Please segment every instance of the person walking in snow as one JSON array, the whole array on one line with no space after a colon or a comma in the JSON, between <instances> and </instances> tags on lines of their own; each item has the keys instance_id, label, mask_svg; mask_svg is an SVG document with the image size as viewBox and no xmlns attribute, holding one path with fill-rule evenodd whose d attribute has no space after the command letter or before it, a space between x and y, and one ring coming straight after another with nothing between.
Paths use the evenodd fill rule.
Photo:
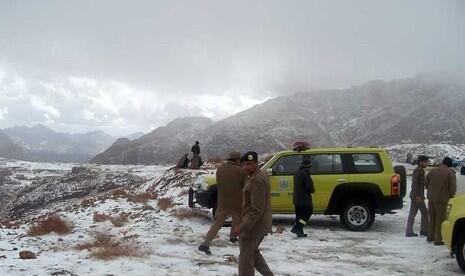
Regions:
<instances>
[{"instance_id":1,"label":"person walking in snow","mask_svg":"<svg viewBox=\"0 0 465 276\"><path fill-rule=\"evenodd\" d=\"M412 182L410 196L411 202L406 231L406 236L409 237L418 236L418 234L414 233L413 228L415 217L419 209L421 213L421 222L420 235L427 236L428 226L428 212L425 203L425 197L424 193L425 183L425 170L428 164L429 157L422 155L418 157L418 162L417 166L414 170L412 176Z\"/></svg>"},{"instance_id":2,"label":"person walking in snow","mask_svg":"<svg viewBox=\"0 0 465 276\"><path fill-rule=\"evenodd\" d=\"M191 168L194 169L199 169L201 165L200 152L200 150L199 141L196 141L194 145L191 147L191 151L193 154L193 156L191 160Z\"/></svg>"},{"instance_id":3,"label":"person walking in snow","mask_svg":"<svg viewBox=\"0 0 465 276\"><path fill-rule=\"evenodd\" d=\"M232 216L232 224L230 236L230 242L237 242L237 236L233 235L232 232L233 227L239 225L241 221L242 201L242 192L247 176L245 172L240 165L240 159L241 157L239 152L231 152L226 161L216 170L217 188L217 209L213 224L211 226L198 250L210 255L211 253L209 246L223 225L225 220L228 216Z\"/></svg>"},{"instance_id":4,"label":"person walking in snow","mask_svg":"<svg viewBox=\"0 0 465 276\"><path fill-rule=\"evenodd\" d=\"M427 241L434 241L434 245L444 245L441 233L441 223L445 220L447 205L450 198L454 197L456 190L456 179L455 172L450 169L452 166L452 159L446 156L443 160L440 166L430 170L426 177L425 185L427 189L429 221L429 225Z\"/></svg>"},{"instance_id":5,"label":"person walking in snow","mask_svg":"<svg viewBox=\"0 0 465 276\"><path fill-rule=\"evenodd\" d=\"M239 226L233 227L233 235L239 236L239 245L240 249L239 262L239 276L251 276L255 275L255 268L263 275L272 276L273 274L260 252L259 247L265 236L272 232L272 222L271 199L270 183L267 175L258 168L258 153L250 151L243 155L241 159L242 166L248 175L246 183L243 189L242 222Z\"/></svg>"},{"instance_id":6,"label":"person walking in snow","mask_svg":"<svg viewBox=\"0 0 465 276\"><path fill-rule=\"evenodd\" d=\"M301 165L294 175L293 197L293 201L295 208L295 223L291 231L292 233L296 234L299 238L308 236L303 232L304 225L306 225L311 216L313 211L312 198L311 193L315 192L312 179L310 174L311 160L306 157L305 156L301 164Z\"/></svg>"}]
</instances>

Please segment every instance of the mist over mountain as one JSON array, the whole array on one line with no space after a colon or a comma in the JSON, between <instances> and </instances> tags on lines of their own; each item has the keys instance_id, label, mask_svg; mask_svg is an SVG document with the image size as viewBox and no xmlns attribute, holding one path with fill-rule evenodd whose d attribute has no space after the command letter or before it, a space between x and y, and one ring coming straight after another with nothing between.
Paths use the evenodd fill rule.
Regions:
<instances>
[{"instance_id":1,"label":"mist over mountain","mask_svg":"<svg viewBox=\"0 0 465 276\"><path fill-rule=\"evenodd\" d=\"M186 118L174 120L165 127L161 127L133 141L119 141L103 153L96 156L92 161L98 163L146 164L159 163L173 163L185 152L190 152L190 147L195 140L200 140L203 158L222 157L231 150L254 150L260 153L266 153L288 148L297 140L307 140L314 146L379 146L398 143L462 143L465 139L465 86L428 80L424 77L417 78L389 81L374 81L358 86L337 90L323 90L297 94L275 98L220 121L212 122L205 118Z\"/></svg>"},{"instance_id":2,"label":"mist over mountain","mask_svg":"<svg viewBox=\"0 0 465 276\"><path fill-rule=\"evenodd\" d=\"M96 154L108 147L114 142L115 138L101 131L96 131L80 134L69 134L57 132L43 125L39 124L32 127L20 126L12 127L4 129L3 131L15 146L23 149L23 153L21 157L13 157L18 159L24 159L34 161L48 161L71 162L86 162ZM1 155L4 157L12 157L12 156Z\"/></svg>"},{"instance_id":3,"label":"mist over mountain","mask_svg":"<svg viewBox=\"0 0 465 276\"><path fill-rule=\"evenodd\" d=\"M4 133L4 131L0 130L0 156L3 157L15 159L20 159L24 158L24 149L20 146L14 143L7 134Z\"/></svg>"}]
</instances>

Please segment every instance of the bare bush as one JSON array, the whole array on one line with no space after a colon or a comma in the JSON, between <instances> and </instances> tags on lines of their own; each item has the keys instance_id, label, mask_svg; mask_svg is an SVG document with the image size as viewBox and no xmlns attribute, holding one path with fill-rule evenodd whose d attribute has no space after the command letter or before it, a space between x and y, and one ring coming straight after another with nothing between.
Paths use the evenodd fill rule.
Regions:
<instances>
[{"instance_id":1,"label":"bare bush","mask_svg":"<svg viewBox=\"0 0 465 276\"><path fill-rule=\"evenodd\" d=\"M135 203L148 203L146 202L153 199L157 199L158 195L156 193L150 192L144 192L146 193L141 193L136 195L130 196L128 197L128 201Z\"/></svg>"},{"instance_id":2,"label":"bare bush","mask_svg":"<svg viewBox=\"0 0 465 276\"><path fill-rule=\"evenodd\" d=\"M70 233L73 229L73 225L69 222L64 221L59 217L55 215L51 215L41 219L34 225L28 230L28 236L39 236L48 234L52 232L62 235Z\"/></svg>"},{"instance_id":3,"label":"bare bush","mask_svg":"<svg viewBox=\"0 0 465 276\"><path fill-rule=\"evenodd\" d=\"M92 232L91 235L94 241L78 245L75 248L79 250L87 250L91 251L91 257L104 260L109 260L114 259L120 257L145 257L150 253L146 250L144 250L137 246L135 239L118 239L114 236L106 233L100 232ZM137 237L135 234L131 237Z\"/></svg>"},{"instance_id":4,"label":"bare bush","mask_svg":"<svg viewBox=\"0 0 465 276\"><path fill-rule=\"evenodd\" d=\"M168 197L164 198L160 198L158 202L158 206L161 210L165 211L169 208L171 208L174 204L172 198Z\"/></svg>"},{"instance_id":5,"label":"bare bush","mask_svg":"<svg viewBox=\"0 0 465 276\"><path fill-rule=\"evenodd\" d=\"M122 226L129 221L128 219L128 215L126 214L121 214L114 216L112 216L102 213L95 212L93 216L93 221L96 222L103 222L108 220L109 221L116 227L120 227Z\"/></svg>"},{"instance_id":6,"label":"bare bush","mask_svg":"<svg viewBox=\"0 0 465 276\"><path fill-rule=\"evenodd\" d=\"M183 208L179 208L174 210L173 209L172 213L174 216L181 220L186 219L197 218L201 218L210 219L210 213L204 210L199 209Z\"/></svg>"}]
</instances>

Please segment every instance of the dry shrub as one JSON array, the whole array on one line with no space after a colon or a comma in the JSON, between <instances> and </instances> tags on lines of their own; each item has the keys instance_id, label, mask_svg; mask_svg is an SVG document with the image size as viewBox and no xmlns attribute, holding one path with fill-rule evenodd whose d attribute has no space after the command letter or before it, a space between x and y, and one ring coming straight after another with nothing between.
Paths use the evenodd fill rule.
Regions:
<instances>
[{"instance_id":1,"label":"dry shrub","mask_svg":"<svg viewBox=\"0 0 465 276\"><path fill-rule=\"evenodd\" d=\"M116 189L111 192L111 197L114 198L129 198L130 196L130 195L126 190L122 189Z\"/></svg>"},{"instance_id":2,"label":"dry shrub","mask_svg":"<svg viewBox=\"0 0 465 276\"><path fill-rule=\"evenodd\" d=\"M129 221L128 219L128 215L126 214L119 214L118 216L114 216L110 218L111 223L116 227L120 227L122 226Z\"/></svg>"},{"instance_id":3,"label":"dry shrub","mask_svg":"<svg viewBox=\"0 0 465 276\"><path fill-rule=\"evenodd\" d=\"M100 232L92 232L91 235L94 240L90 243L85 243L74 247L79 250L91 250L91 256L100 259L105 260L109 260L120 257L142 257L147 256L149 252L138 247L134 239L121 239L117 240L114 236L106 233Z\"/></svg>"},{"instance_id":4,"label":"dry shrub","mask_svg":"<svg viewBox=\"0 0 465 276\"><path fill-rule=\"evenodd\" d=\"M110 220L111 217L109 215L101 213L95 212L93 215L93 221L96 222L103 222L107 220Z\"/></svg>"},{"instance_id":5,"label":"dry shrub","mask_svg":"<svg viewBox=\"0 0 465 276\"><path fill-rule=\"evenodd\" d=\"M180 208L173 210L171 213L176 217L181 220L185 219L198 218L203 218L210 219L211 217L210 213L204 210L199 209L183 208Z\"/></svg>"},{"instance_id":6,"label":"dry shrub","mask_svg":"<svg viewBox=\"0 0 465 276\"><path fill-rule=\"evenodd\" d=\"M153 199L157 199L158 195L156 193L150 192L145 192L147 193L142 193L132 196L131 195L128 199L128 201L135 203L148 203L146 202Z\"/></svg>"},{"instance_id":7,"label":"dry shrub","mask_svg":"<svg viewBox=\"0 0 465 276\"><path fill-rule=\"evenodd\" d=\"M158 202L158 206L161 210L165 211L169 208L171 208L174 204L172 198L166 197L168 198L160 198Z\"/></svg>"},{"instance_id":8,"label":"dry shrub","mask_svg":"<svg viewBox=\"0 0 465 276\"><path fill-rule=\"evenodd\" d=\"M59 216L52 215L41 219L34 225L28 230L28 236L39 236L48 234L52 232L62 235L67 234L71 232L73 228L72 224L63 220Z\"/></svg>"},{"instance_id":9,"label":"dry shrub","mask_svg":"<svg viewBox=\"0 0 465 276\"><path fill-rule=\"evenodd\" d=\"M120 227L124 225L125 223L129 221L128 219L128 215L126 214L120 214L116 216L112 216L102 213L95 212L93 216L93 221L96 222L103 222L108 220L116 227Z\"/></svg>"}]
</instances>

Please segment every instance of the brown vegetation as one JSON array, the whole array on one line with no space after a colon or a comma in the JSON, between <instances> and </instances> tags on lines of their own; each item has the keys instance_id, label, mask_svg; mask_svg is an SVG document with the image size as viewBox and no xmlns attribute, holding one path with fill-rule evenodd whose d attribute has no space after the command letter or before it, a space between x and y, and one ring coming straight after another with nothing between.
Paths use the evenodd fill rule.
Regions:
<instances>
[{"instance_id":1,"label":"brown vegetation","mask_svg":"<svg viewBox=\"0 0 465 276\"><path fill-rule=\"evenodd\" d=\"M155 199L157 199L158 195L156 193L152 192L144 192L146 193L142 193L131 196L129 196L127 200L134 203L147 203L147 201Z\"/></svg>"},{"instance_id":2,"label":"brown vegetation","mask_svg":"<svg viewBox=\"0 0 465 276\"><path fill-rule=\"evenodd\" d=\"M55 215L51 215L41 219L34 225L28 230L28 236L36 236L45 235L54 232L61 235L67 234L71 232L73 228L72 224L63 220L59 217Z\"/></svg>"},{"instance_id":3,"label":"brown vegetation","mask_svg":"<svg viewBox=\"0 0 465 276\"><path fill-rule=\"evenodd\" d=\"M161 210L165 211L169 208L171 208L174 204L172 198L168 197L164 198L160 198L158 202L158 206Z\"/></svg>"},{"instance_id":4,"label":"brown vegetation","mask_svg":"<svg viewBox=\"0 0 465 276\"><path fill-rule=\"evenodd\" d=\"M114 216L112 216L102 213L95 212L93 216L93 221L96 222L103 222L109 220L115 227L119 227L123 226L127 221L128 223L128 214L121 214Z\"/></svg>"},{"instance_id":5,"label":"brown vegetation","mask_svg":"<svg viewBox=\"0 0 465 276\"><path fill-rule=\"evenodd\" d=\"M92 232L91 235L94 240L90 243L86 243L78 245L75 248L79 250L87 250L91 251L91 256L99 259L106 260L110 260L119 257L142 257L147 256L149 252L138 247L134 239L128 238L118 239L112 235L106 233L98 232ZM133 235L132 237L138 237Z\"/></svg>"},{"instance_id":6,"label":"brown vegetation","mask_svg":"<svg viewBox=\"0 0 465 276\"><path fill-rule=\"evenodd\" d=\"M195 217L210 219L211 217L210 213L204 210L198 209L194 209L182 207L172 211L171 213L179 219L181 220L186 219L197 218Z\"/></svg>"}]
</instances>

